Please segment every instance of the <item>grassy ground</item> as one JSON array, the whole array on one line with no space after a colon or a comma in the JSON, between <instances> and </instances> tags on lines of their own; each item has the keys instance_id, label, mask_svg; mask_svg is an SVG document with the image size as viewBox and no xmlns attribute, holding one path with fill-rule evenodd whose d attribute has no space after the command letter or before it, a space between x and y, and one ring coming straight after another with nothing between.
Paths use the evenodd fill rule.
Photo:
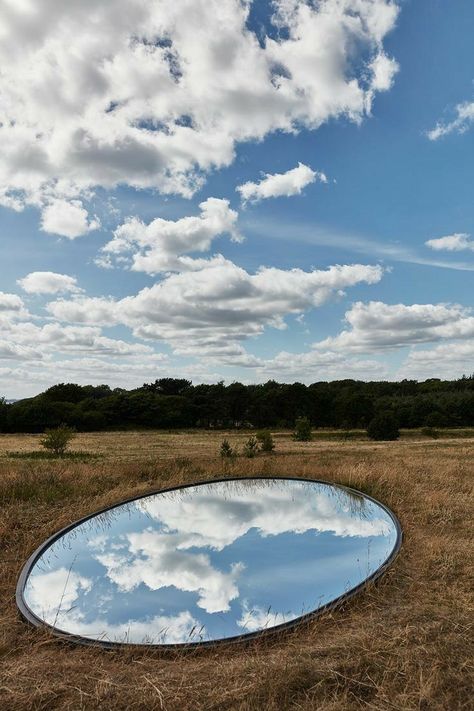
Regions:
<instances>
[{"instance_id":1,"label":"grassy ground","mask_svg":"<svg viewBox=\"0 0 474 711\"><path fill-rule=\"evenodd\" d=\"M81 434L72 445L75 451L99 456L54 461L28 457L28 452L39 450L38 436L0 436L0 616L0 708L10 711L29 709L113 709L197 711L309 710L340 711L355 709L472 709L472 611L472 487L474 434L457 439L451 433L436 441L412 435L394 443L372 443L361 440L336 441L334 432L311 443L294 443L287 433L277 434L277 453L251 460L240 458L225 471L217 453L224 433L167 434L157 432ZM25 559L50 533L84 515L126 497L167 486L225 475L295 475L343 482L367 492L389 505L401 519L405 537L401 553L386 576L342 608L284 636L243 645L164 655L144 650L105 652L97 649L68 646L23 623L15 610L14 593L17 576ZM247 435L228 433L231 444L240 446ZM23 456L12 458L7 452L19 452Z\"/></svg>"}]
</instances>

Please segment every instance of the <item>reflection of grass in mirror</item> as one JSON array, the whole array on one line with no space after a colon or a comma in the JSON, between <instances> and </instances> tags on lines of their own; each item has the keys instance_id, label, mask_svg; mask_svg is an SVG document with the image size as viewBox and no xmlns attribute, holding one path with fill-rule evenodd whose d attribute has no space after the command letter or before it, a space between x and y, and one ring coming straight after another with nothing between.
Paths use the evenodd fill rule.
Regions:
<instances>
[{"instance_id":1,"label":"reflection of grass in mirror","mask_svg":"<svg viewBox=\"0 0 474 711\"><path fill-rule=\"evenodd\" d=\"M76 560L76 555L70 564L65 582L57 609L53 623L53 627L57 625L58 618L61 611L62 604L65 597L72 569Z\"/></svg>"}]
</instances>

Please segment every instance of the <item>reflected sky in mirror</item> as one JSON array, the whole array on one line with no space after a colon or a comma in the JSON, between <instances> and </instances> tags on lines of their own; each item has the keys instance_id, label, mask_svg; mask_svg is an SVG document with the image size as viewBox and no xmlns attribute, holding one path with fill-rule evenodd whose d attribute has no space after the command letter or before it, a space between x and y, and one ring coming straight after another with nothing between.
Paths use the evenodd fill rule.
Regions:
<instances>
[{"instance_id":1,"label":"reflected sky in mirror","mask_svg":"<svg viewBox=\"0 0 474 711\"><path fill-rule=\"evenodd\" d=\"M366 580L389 558L397 543L397 530L392 518L382 506L358 493L334 485L287 479L247 479L204 484L151 495L94 516L56 539L41 555L31 569L23 593L25 603L38 618L61 631L94 640L139 644L186 644L223 639L267 629L292 620L326 605Z\"/></svg>"}]
</instances>

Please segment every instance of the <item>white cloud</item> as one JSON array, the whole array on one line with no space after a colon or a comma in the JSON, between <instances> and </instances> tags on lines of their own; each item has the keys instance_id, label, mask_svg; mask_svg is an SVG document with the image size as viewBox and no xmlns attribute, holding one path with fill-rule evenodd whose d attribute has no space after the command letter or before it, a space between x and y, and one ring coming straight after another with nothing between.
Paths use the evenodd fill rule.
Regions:
<instances>
[{"instance_id":1,"label":"white cloud","mask_svg":"<svg viewBox=\"0 0 474 711\"><path fill-rule=\"evenodd\" d=\"M456 379L464 375L473 375L474 351L474 339L464 342L457 342L442 344L430 349L417 350L412 349L396 377L425 379L431 377L450 379Z\"/></svg>"},{"instance_id":2,"label":"white cloud","mask_svg":"<svg viewBox=\"0 0 474 711\"><path fill-rule=\"evenodd\" d=\"M68 633L96 640L104 640L121 643L134 644L176 644L196 641L200 641L205 632L196 619L194 619L189 611L184 611L174 616L157 615L143 620L129 619L120 623L111 623L100 617L92 621L87 621L77 614L70 614L67 619L67 626L63 623Z\"/></svg>"},{"instance_id":3,"label":"white cloud","mask_svg":"<svg viewBox=\"0 0 474 711\"><path fill-rule=\"evenodd\" d=\"M92 587L92 580L64 567L61 567L47 572L29 576L25 592L26 599L30 607L47 623L61 625L62 621L66 618L70 609L79 596L89 592Z\"/></svg>"},{"instance_id":4,"label":"white cloud","mask_svg":"<svg viewBox=\"0 0 474 711\"><path fill-rule=\"evenodd\" d=\"M75 634L91 639L130 643L165 643L170 644L193 640L192 631L198 628L198 624L188 611L184 611L175 616L157 615L148 619L136 620L131 619L115 624L99 617L91 621L87 620L81 608L85 596L91 591L93 584L92 580L75 572L62 567L52 571L30 575L25 591L26 601L35 614L47 623L71 634Z\"/></svg>"},{"instance_id":5,"label":"white cloud","mask_svg":"<svg viewBox=\"0 0 474 711\"><path fill-rule=\"evenodd\" d=\"M299 161L298 166L284 173L268 174L267 172L259 183L249 181L235 188L240 193L243 203L248 201L255 202L264 199L282 196L290 196L300 194L306 186L318 180L326 184L327 179L324 173L314 171L308 166Z\"/></svg>"},{"instance_id":6,"label":"white cloud","mask_svg":"<svg viewBox=\"0 0 474 711\"><path fill-rule=\"evenodd\" d=\"M9 341L4 339L0 339L0 360L8 359L21 360L39 360L43 357L41 353L38 349Z\"/></svg>"},{"instance_id":7,"label":"white cloud","mask_svg":"<svg viewBox=\"0 0 474 711\"><path fill-rule=\"evenodd\" d=\"M20 287L26 292L30 294L54 294L67 292L76 293L82 291L77 285L77 279L67 275L46 271L39 271L37 272L32 272L17 281Z\"/></svg>"},{"instance_id":8,"label":"white cloud","mask_svg":"<svg viewBox=\"0 0 474 711\"><path fill-rule=\"evenodd\" d=\"M455 234L429 240L424 243L432 249L439 251L443 250L450 251L460 251L467 250L474 251L474 240L470 239L470 235L465 233L453 233Z\"/></svg>"},{"instance_id":9,"label":"white cloud","mask_svg":"<svg viewBox=\"0 0 474 711\"><path fill-rule=\"evenodd\" d=\"M371 86L374 91L388 91L393 85L395 75L398 71L399 67L398 63L392 58L388 57L383 51L377 54L371 62L369 66L372 73L371 82Z\"/></svg>"},{"instance_id":10,"label":"white cloud","mask_svg":"<svg viewBox=\"0 0 474 711\"><path fill-rule=\"evenodd\" d=\"M260 362L258 366L258 373L262 379L273 378L281 382L311 382L325 380L337 380L349 378L368 380L380 380L388 377L388 368L386 364L373 360L356 358L352 357L337 347L332 350L320 350L315 347L309 351L296 353L284 351L279 352L275 357Z\"/></svg>"},{"instance_id":11,"label":"white cloud","mask_svg":"<svg viewBox=\"0 0 474 711\"><path fill-rule=\"evenodd\" d=\"M41 230L46 232L60 235L72 239L83 235L100 227L100 221L96 218L89 220L87 211L83 206L81 201L77 200L68 201L61 199L55 199L44 207L42 211Z\"/></svg>"},{"instance_id":12,"label":"white cloud","mask_svg":"<svg viewBox=\"0 0 474 711\"><path fill-rule=\"evenodd\" d=\"M298 614L290 611L286 613L275 612L270 609L264 609L258 606L250 607L247 601L242 605L242 615L237 621L237 625L242 628L242 633L249 633L274 627L288 622L296 618Z\"/></svg>"},{"instance_id":13,"label":"white cloud","mask_svg":"<svg viewBox=\"0 0 474 711\"><path fill-rule=\"evenodd\" d=\"M27 203L45 207L42 228L72 238L93 228L81 203L97 185L107 189L122 184L189 196L202 182L205 171L232 163L236 143L264 137L272 131L296 131L302 126L313 130L332 117L344 116L358 123L369 111L375 90L387 89L394 65L383 53L382 41L396 23L399 5L389 0L330 0L310 4L302 0L275 0L274 6L281 32L261 42L246 26L251 3L238 0L117 0L113 3L75 0L65 3L49 0L40 8L35 0L7 0L0 6L0 44L1 84L0 135L3 149L0 170L0 199L15 210Z\"/></svg>"},{"instance_id":14,"label":"white cloud","mask_svg":"<svg viewBox=\"0 0 474 711\"><path fill-rule=\"evenodd\" d=\"M47 309L58 320L88 324L105 325L122 324L131 327L135 335L141 338L162 339L171 344L178 353L183 347L188 355L191 348L194 354L228 352L229 347L237 347L240 341L262 334L266 327L285 328L285 316L299 313L321 305L343 289L361 283L374 284L382 278L383 270L378 266L356 265L333 266L326 270L304 271L300 269L286 270L262 267L253 275L229 261L219 258L208 263L199 270L167 276L163 281L119 301L108 299L79 297L72 300L61 299L48 304Z\"/></svg>"},{"instance_id":15,"label":"white cloud","mask_svg":"<svg viewBox=\"0 0 474 711\"><path fill-rule=\"evenodd\" d=\"M24 303L20 296L10 293L0 292L0 317L6 315L15 316L19 316L25 313L24 307Z\"/></svg>"},{"instance_id":16,"label":"white cloud","mask_svg":"<svg viewBox=\"0 0 474 711\"><path fill-rule=\"evenodd\" d=\"M345 313L345 320L351 329L343 331L338 335L313 344L313 348L337 350L341 349L345 352L373 352L379 350L392 349L412 344L434 342L451 338L462 339L474 337L474 318L468 310L458 305L434 304L417 304L409 305L399 304L389 305L382 302L371 302L367 303L357 302Z\"/></svg>"},{"instance_id":17,"label":"white cloud","mask_svg":"<svg viewBox=\"0 0 474 711\"><path fill-rule=\"evenodd\" d=\"M229 234L234 241L242 240L236 228L238 213L230 208L228 200L211 197L199 204L201 215L181 218L175 221L157 218L147 225L136 217L130 218L115 230L113 239L100 250L108 257L110 265L112 257L119 257L121 265L131 263L131 270L153 274L165 271L182 271L199 268L203 261L181 256L190 252L205 252L209 249L214 239L224 234Z\"/></svg>"},{"instance_id":18,"label":"white cloud","mask_svg":"<svg viewBox=\"0 0 474 711\"><path fill-rule=\"evenodd\" d=\"M440 122L434 128L427 132L427 135L430 140L435 141L438 139L454 132L459 133L463 133L470 129L474 123L474 102L465 102L457 105L455 108L456 117L452 120L444 123Z\"/></svg>"},{"instance_id":19,"label":"white cloud","mask_svg":"<svg viewBox=\"0 0 474 711\"><path fill-rule=\"evenodd\" d=\"M56 323L48 323L42 326L23 321L19 323L0 323L0 334L14 346L30 348L38 357L43 354L63 352L68 353L84 353L116 356L145 355L153 352L151 347L137 343L128 343L124 341L103 336L100 328L91 327L66 326Z\"/></svg>"},{"instance_id":20,"label":"white cloud","mask_svg":"<svg viewBox=\"0 0 474 711\"><path fill-rule=\"evenodd\" d=\"M284 483L279 487L272 483L262 482L256 498L255 491L244 484L237 481L212 483L212 490L202 486L192 491L183 490L178 497L168 498L156 497L138 502L138 507L151 517L162 522L169 538L171 530L176 537L172 542L181 550L200 548L210 548L220 552L252 529L257 529L263 537L280 535L286 533L302 534L308 531L331 532L338 536L368 537L388 534L390 525L387 516L370 504L373 516L355 516L349 505L352 498L342 490L336 498L323 484L318 491L308 491L308 484L296 484L289 489Z\"/></svg>"},{"instance_id":21,"label":"white cloud","mask_svg":"<svg viewBox=\"0 0 474 711\"><path fill-rule=\"evenodd\" d=\"M176 536L171 533L157 531L150 529L141 532L127 533L125 547L96 553L95 558L107 569L107 577L118 586L120 591L129 592L142 584L153 590L171 586L183 591L198 593L197 605L209 613L224 612L230 610L230 602L239 596L236 580L244 567L239 563L232 564L229 572L225 573L213 567L207 554L183 551L176 547Z\"/></svg>"}]
</instances>

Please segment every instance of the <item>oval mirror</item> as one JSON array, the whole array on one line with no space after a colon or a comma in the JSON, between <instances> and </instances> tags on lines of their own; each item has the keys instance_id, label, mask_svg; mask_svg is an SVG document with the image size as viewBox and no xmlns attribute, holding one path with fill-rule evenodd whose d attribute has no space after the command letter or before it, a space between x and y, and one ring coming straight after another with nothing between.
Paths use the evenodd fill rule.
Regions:
<instances>
[{"instance_id":1,"label":"oval mirror","mask_svg":"<svg viewBox=\"0 0 474 711\"><path fill-rule=\"evenodd\" d=\"M395 516L383 505L361 493L342 486L311 480L272 478L253 478L213 481L155 493L120 504L76 522L46 541L27 562L18 581L17 603L25 618L37 625L46 626L59 635L84 643L158 645L162 646L200 644L258 635L263 631L286 626L318 613L360 589L366 582L379 576L393 559L401 544L401 531Z\"/></svg>"}]
</instances>

